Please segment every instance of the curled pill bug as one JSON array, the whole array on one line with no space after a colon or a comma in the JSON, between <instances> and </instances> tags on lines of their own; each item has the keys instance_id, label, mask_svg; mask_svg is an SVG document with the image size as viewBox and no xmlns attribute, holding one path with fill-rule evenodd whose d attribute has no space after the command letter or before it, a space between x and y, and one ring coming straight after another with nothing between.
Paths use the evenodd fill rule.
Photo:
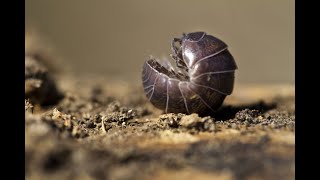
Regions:
<instances>
[{"instance_id":1,"label":"curled pill bug","mask_svg":"<svg viewBox=\"0 0 320 180\"><path fill-rule=\"evenodd\" d=\"M155 107L163 110L167 113L183 113L187 114L196 113L202 114L203 113L214 112L220 108L226 97L232 93L234 85L235 73L237 66L233 57L230 53L226 44L221 40L204 32L191 32L193 33L183 34L181 38L173 38L171 45L172 54L170 55L175 62L176 68L167 60L160 61L151 57L145 61L143 66L142 79L145 94L148 99Z\"/></svg>"}]
</instances>

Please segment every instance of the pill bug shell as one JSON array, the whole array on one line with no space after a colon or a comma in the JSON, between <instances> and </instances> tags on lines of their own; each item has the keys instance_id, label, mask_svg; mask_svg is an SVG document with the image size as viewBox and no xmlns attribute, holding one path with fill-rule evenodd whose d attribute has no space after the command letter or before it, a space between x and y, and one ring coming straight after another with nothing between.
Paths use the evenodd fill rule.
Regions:
<instances>
[{"instance_id":1,"label":"pill bug shell","mask_svg":"<svg viewBox=\"0 0 320 180\"><path fill-rule=\"evenodd\" d=\"M171 112L176 113L186 113L184 114L215 112L222 104L226 96L231 94L233 90L235 76L234 76L237 66L233 57L230 53L227 46L224 42L217 38L204 32L194 32L185 34L180 38L173 38L171 46L172 52L171 56L175 61L177 67L172 66L169 61L160 62L152 57L145 61L143 68L142 79L145 93L150 102L156 107L163 110L167 113Z\"/></svg>"}]
</instances>

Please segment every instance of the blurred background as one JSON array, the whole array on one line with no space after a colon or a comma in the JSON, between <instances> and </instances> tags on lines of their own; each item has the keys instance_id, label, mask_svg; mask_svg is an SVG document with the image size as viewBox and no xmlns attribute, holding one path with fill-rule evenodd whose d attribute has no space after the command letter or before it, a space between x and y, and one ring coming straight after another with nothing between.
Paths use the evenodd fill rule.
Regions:
<instances>
[{"instance_id":1,"label":"blurred background","mask_svg":"<svg viewBox=\"0 0 320 180\"><path fill-rule=\"evenodd\" d=\"M200 1L184 0L177 0L173 1L167 0L158 1L146 0L89 0L56 0L52 1L34 0L26 0L26 25L36 28L62 58L64 63L59 66L70 66L74 74L81 74L88 73L123 79L140 83L143 63L151 54L155 57L169 57L170 51L170 44L173 37L180 37L183 32L204 31L219 38L229 45L229 49L236 60L238 67L236 74L236 81L250 83L294 83L295 55L294 11L295 7L294 0L247 0L243 1L233 0L204 0Z\"/></svg>"}]
</instances>

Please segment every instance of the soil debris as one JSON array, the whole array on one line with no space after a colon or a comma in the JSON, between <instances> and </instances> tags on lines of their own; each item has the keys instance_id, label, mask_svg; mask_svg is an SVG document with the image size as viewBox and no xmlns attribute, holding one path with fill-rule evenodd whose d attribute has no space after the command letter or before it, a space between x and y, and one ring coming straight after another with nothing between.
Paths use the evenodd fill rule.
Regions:
<instances>
[{"instance_id":1,"label":"soil debris","mask_svg":"<svg viewBox=\"0 0 320 180\"><path fill-rule=\"evenodd\" d=\"M59 92L53 79L49 73L46 67L38 61L31 57L27 56L25 58L25 98L28 98L31 103L36 104L47 105L54 104L59 101L62 97L62 96L61 92Z\"/></svg>"},{"instance_id":2,"label":"soil debris","mask_svg":"<svg viewBox=\"0 0 320 180\"><path fill-rule=\"evenodd\" d=\"M215 129L214 123L214 119L209 116L203 117L204 118L199 117L199 115L195 113L188 115L187 115L180 113L177 114L171 113L168 114L160 115L158 122L158 125L163 128L180 128L189 130L193 130L192 133L194 133L194 131L204 131L213 132Z\"/></svg>"}]
</instances>

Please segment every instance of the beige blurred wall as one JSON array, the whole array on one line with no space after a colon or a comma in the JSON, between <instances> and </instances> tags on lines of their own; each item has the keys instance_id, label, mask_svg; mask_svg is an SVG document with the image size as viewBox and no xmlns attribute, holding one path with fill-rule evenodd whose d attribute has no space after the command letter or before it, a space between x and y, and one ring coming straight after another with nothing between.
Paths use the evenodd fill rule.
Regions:
<instances>
[{"instance_id":1,"label":"beige blurred wall","mask_svg":"<svg viewBox=\"0 0 320 180\"><path fill-rule=\"evenodd\" d=\"M89 0L53 0L49 1L37 0L26 0L26 24L36 27L54 47L59 54L64 58L65 64L71 66L74 73L101 73L105 76L112 76L140 82L141 70L144 60L150 55L160 57L169 55L171 39L176 36L180 36L182 32L203 31L216 36L227 43L231 52L237 61L238 69L236 75L236 82L283 82L294 83L295 54L294 23L294 0L288 0L203 0L163 0L159 1L145 0Z\"/></svg>"}]
</instances>

